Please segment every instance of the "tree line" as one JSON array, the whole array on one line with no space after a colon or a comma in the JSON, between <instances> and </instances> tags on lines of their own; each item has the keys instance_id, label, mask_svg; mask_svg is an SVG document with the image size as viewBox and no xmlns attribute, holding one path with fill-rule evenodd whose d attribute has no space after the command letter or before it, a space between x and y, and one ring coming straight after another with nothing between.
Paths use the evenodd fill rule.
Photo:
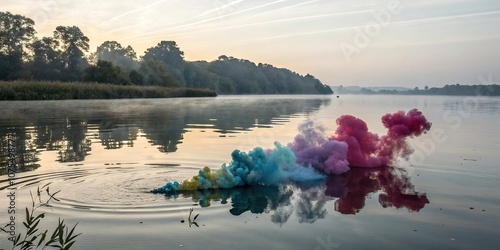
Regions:
<instances>
[{"instance_id":1,"label":"tree line","mask_svg":"<svg viewBox=\"0 0 500 250\"><path fill-rule=\"evenodd\" d=\"M202 61L191 62L184 60L184 54L175 41L161 41L155 46L147 49L142 56L138 57L136 52L130 45L124 46L116 41L106 41L97 47L95 52L89 52L89 38L76 26L57 26L51 37L36 38L35 22L30 18L8 12L0 12L0 81L26 80L75 82L80 81L127 85L201 88L213 90L220 94L333 94L329 86L323 84L313 76L308 74L304 76L283 68L278 68L268 64L256 64L248 60L222 55L212 62Z\"/></svg>"},{"instance_id":2,"label":"tree line","mask_svg":"<svg viewBox=\"0 0 500 250\"><path fill-rule=\"evenodd\" d=\"M454 84L448 85L448 84L442 87L431 87L425 86L423 90L416 87L412 90L408 90L406 94L419 95L443 95L466 96L500 96L500 85L496 84L490 84L486 85L482 84L476 85L468 85Z\"/></svg>"},{"instance_id":3,"label":"tree line","mask_svg":"<svg viewBox=\"0 0 500 250\"><path fill-rule=\"evenodd\" d=\"M412 89L404 90L388 89L376 90L369 88L361 88L358 90L349 90L349 87L345 88L341 85L335 90L340 94L367 94L408 95L441 95L464 96L500 96L500 85L496 84L476 84L470 85L452 84L450 85L448 84L442 87L430 87L426 86L422 89L416 87Z\"/></svg>"}]
</instances>

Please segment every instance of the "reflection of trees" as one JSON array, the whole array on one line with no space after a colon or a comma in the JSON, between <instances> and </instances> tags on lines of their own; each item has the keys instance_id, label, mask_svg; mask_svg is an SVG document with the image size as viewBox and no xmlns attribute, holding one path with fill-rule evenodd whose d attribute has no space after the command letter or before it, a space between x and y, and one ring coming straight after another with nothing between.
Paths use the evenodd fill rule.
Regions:
<instances>
[{"instance_id":1,"label":"reflection of trees","mask_svg":"<svg viewBox=\"0 0 500 250\"><path fill-rule=\"evenodd\" d=\"M184 129L185 127L184 116L177 116L177 115L165 112L160 113L152 112L142 121L143 130L146 135L146 137L152 145L157 145L160 152L175 152L177 149L177 144L180 143L183 138Z\"/></svg>"},{"instance_id":2,"label":"reflection of trees","mask_svg":"<svg viewBox=\"0 0 500 250\"><path fill-rule=\"evenodd\" d=\"M132 127L120 125L119 122L105 120L100 122L99 131L99 138L101 141L101 143L105 149L117 149L122 148L124 144L130 147L134 147L134 140L137 140L138 128L136 127Z\"/></svg>"},{"instance_id":3,"label":"reflection of trees","mask_svg":"<svg viewBox=\"0 0 500 250\"><path fill-rule=\"evenodd\" d=\"M59 119L55 121L43 120L39 121L35 127L36 135L36 140L35 140L37 148L49 151L58 150L58 161L63 162L74 162L83 161L91 149L91 141L87 136L87 129L88 131L87 121L83 119Z\"/></svg>"},{"instance_id":4,"label":"reflection of trees","mask_svg":"<svg viewBox=\"0 0 500 250\"><path fill-rule=\"evenodd\" d=\"M38 167L36 154L36 150L58 151L58 162L73 162L84 161L91 150L92 140L99 140L105 149L121 149L124 145L133 146L138 134L142 130L150 144L157 146L160 152L175 152L185 133L200 123L204 128L209 127L216 132L225 133L251 129L257 126L267 126L282 118L286 121L290 115L301 113L308 113L318 109L323 105L329 105L331 99L279 98L270 99L264 98L191 99L153 100L144 100L130 104L130 100L61 102L56 101L36 102L26 102L21 104L7 103L4 107L6 112L0 119L0 132L4 131L15 132L19 157L19 161L24 163L21 171L29 171ZM0 167L6 166L6 141L2 140L0 145L2 152ZM0 134L6 136L6 132Z\"/></svg>"},{"instance_id":5,"label":"reflection of trees","mask_svg":"<svg viewBox=\"0 0 500 250\"><path fill-rule=\"evenodd\" d=\"M54 123L53 121L40 120L35 128L36 136L36 141L35 139L36 144L39 149L44 149L48 151L59 150L62 146L62 142L64 139L64 128L66 127L66 123L60 122Z\"/></svg>"},{"instance_id":6,"label":"reflection of trees","mask_svg":"<svg viewBox=\"0 0 500 250\"><path fill-rule=\"evenodd\" d=\"M368 195L379 192L379 203L384 207L406 208L410 211L419 212L429 201L426 196L415 191L414 187L407 176L404 170L387 167L374 169L354 168L342 175L332 175L327 178L326 185L312 186L305 187L293 185L279 186L255 186L230 189L203 190L193 191L179 191L174 193L166 194L167 198L183 196L199 203L201 207L209 207L212 201L219 201L223 204L227 204L230 199L232 208L228 211L233 215L238 216L248 211L252 213L268 213L272 212L271 221L281 226L286 223L294 212L299 223L313 223L319 219L325 219L327 212L325 206L329 200L337 199L334 204L335 210L343 214L356 214L362 210Z\"/></svg>"},{"instance_id":7,"label":"reflection of trees","mask_svg":"<svg viewBox=\"0 0 500 250\"><path fill-rule=\"evenodd\" d=\"M274 119L283 117L286 118L291 115L303 112L306 113L316 110L322 105L330 105L330 99L251 99L237 103L226 102L216 103L206 107L187 107L186 124L202 124L213 123L215 130L224 133L235 130L247 130L255 127L256 122L263 125L267 125L272 124Z\"/></svg>"},{"instance_id":8,"label":"reflection of trees","mask_svg":"<svg viewBox=\"0 0 500 250\"><path fill-rule=\"evenodd\" d=\"M36 150L36 146L33 139L33 134L27 131L26 127L19 127L14 129L10 129L0 130L0 175L4 175L8 173L8 156L9 146L14 146L16 163L14 171L17 173L22 172L31 171L36 169L41 166L35 162L39 161ZM10 134L10 138L14 140L14 143L10 145L9 144L8 140Z\"/></svg>"},{"instance_id":9,"label":"reflection of trees","mask_svg":"<svg viewBox=\"0 0 500 250\"><path fill-rule=\"evenodd\" d=\"M465 114L470 115L470 113L475 112L490 114L494 114L499 111L499 107L497 99L487 99L475 96L476 97L472 97L461 99L444 99L443 104L443 112L451 112L451 114L456 115L464 116ZM492 94L484 94L487 96ZM484 90L488 89L485 86Z\"/></svg>"},{"instance_id":10,"label":"reflection of trees","mask_svg":"<svg viewBox=\"0 0 500 250\"><path fill-rule=\"evenodd\" d=\"M91 151L91 140L86 137L87 125L86 121L78 119L67 121L66 125L63 129L66 141L63 141L62 146L59 150L59 154L58 161L63 162L76 162L83 161L88 154L89 151Z\"/></svg>"}]
</instances>

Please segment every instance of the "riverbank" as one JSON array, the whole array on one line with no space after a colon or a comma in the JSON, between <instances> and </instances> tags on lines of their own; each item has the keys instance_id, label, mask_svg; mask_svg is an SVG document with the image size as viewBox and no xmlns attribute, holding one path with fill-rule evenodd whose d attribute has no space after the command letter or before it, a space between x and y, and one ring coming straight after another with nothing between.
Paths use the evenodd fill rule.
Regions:
<instances>
[{"instance_id":1,"label":"riverbank","mask_svg":"<svg viewBox=\"0 0 500 250\"><path fill-rule=\"evenodd\" d=\"M77 82L51 82L29 81L0 81L0 100L53 100L76 99L115 99L138 98L163 98L186 97L212 97L217 96L216 91L205 89L183 88L173 88L157 86L114 85L110 84Z\"/></svg>"}]
</instances>

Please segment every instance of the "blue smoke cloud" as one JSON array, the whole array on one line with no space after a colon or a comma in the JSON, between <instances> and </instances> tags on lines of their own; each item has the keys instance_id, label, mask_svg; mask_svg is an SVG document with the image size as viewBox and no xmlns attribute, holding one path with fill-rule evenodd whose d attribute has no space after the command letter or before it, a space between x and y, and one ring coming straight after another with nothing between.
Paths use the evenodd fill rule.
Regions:
<instances>
[{"instance_id":1,"label":"blue smoke cloud","mask_svg":"<svg viewBox=\"0 0 500 250\"><path fill-rule=\"evenodd\" d=\"M260 185L273 186L290 182L308 182L324 180L325 176L319 173L311 167L305 167L297 163L295 155L291 149L276 142L274 149L263 150L260 146L247 153L235 149L231 154L232 160L229 164L223 164L218 170L212 170L206 167L199 171L198 175L189 180L186 180L181 183L177 182L170 182L161 187L152 190L153 193L166 193L185 190L220 189L232 188L240 186L247 186Z\"/></svg>"}]
</instances>

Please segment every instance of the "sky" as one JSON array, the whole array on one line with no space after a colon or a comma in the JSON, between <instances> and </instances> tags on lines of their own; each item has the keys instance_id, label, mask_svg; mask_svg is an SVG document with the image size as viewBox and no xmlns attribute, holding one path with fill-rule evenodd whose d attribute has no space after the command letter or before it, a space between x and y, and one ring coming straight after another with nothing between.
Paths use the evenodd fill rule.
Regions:
<instances>
[{"instance_id":1,"label":"sky","mask_svg":"<svg viewBox=\"0 0 500 250\"><path fill-rule=\"evenodd\" d=\"M267 63L282 68L287 68L300 74L312 74L325 84L334 85L373 87L378 86L428 87L450 84L491 84L500 82L500 1L496 0L269 0L111 0L104 1L87 0L1 0L0 11L8 11L34 19L38 37L51 36L57 26L78 26L90 40L91 53L104 41L117 41L124 46L131 45L139 55L163 40L175 40L188 61L202 60L211 61L222 55L251 60L256 63Z\"/></svg>"}]
</instances>

